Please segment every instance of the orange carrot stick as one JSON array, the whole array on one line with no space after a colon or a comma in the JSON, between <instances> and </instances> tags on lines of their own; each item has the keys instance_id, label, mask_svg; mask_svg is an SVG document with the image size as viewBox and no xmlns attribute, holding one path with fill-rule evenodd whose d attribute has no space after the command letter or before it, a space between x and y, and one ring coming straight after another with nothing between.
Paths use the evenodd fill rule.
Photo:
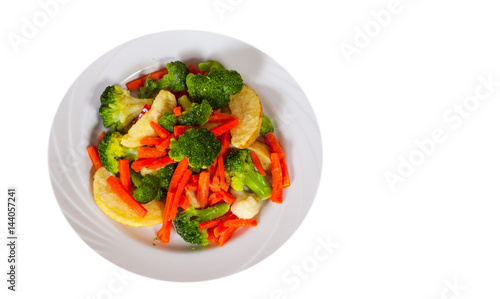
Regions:
<instances>
[{"instance_id":1,"label":"orange carrot stick","mask_svg":"<svg viewBox=\"0 0 500 299\"><path fill-rule=\"evenodd\" d=\"M174 136L176 136L177 137L184 134L188 129L193 128L197 128L196 126L178 125L179 126L174 126L174 132L173 130Z\"/></svg>"},{"instance_id":2,"label":"orange carrot stick","mask_svg":"<svg viewBox=\"0 0 500 299\"><path fill-rule=\"evenodd\" d=\"M162 226L158 232L157 231L157 236L159 240L163 243L168 243L170 239L170 234L172 225L172 221L170 220L166 220L168 221L164 221Z\"/></svg>"},{"instance_id":3,"label":"orange carrot stick","mask_svg":"<svg viewBox=\"0 0 500 299\"><path fill-rule=\"evenodd\" d=\"M159 144L160 144L166 140L164 138L150 137L145 137L139 140L141 145L151 146L155 146Z\"/></svg>"},{"instance_id":4,"label":"orange carrot stick","mask_svg":"<svg viewBox=\"0 0 500 299\"><path fill-rule=\"evenodd\" d=\"M104 130L100 135L98 140L99 144L100 142L104 136L106 132Z\"/></svg>"},{"instance_id":5,"label":"orange carrot stick","mask_svg":"<svg viewBox=\"0 0 500 299\"><path fill-rule=\"evenodd\" d=\"M214 228L214 235L218 238L220 237L221 233L227 229L224 225L225 222L231 220L238 219L238 217L231 212L229 212L229 214L219 225Z\"/></svg>"},{"instance_id":6,"label":"orange carrot stick","mask_svg":"<svg viewBox=\"0 0 500 299\"><path fill-rule=\"evenodd\" d=\"M149 158L147 159L139 159L135 161L131 164L131 168L135 171L138 172L143 169L143 168L148 166L155 162L158 159L154 158Z\"/></svg>"},{"instance_id":7,"label":"orange carrot stick","mask_svg":"<svg viewBox=\"0 0 500 299\"><path fill-rule=\"evenodd\" d=\"M150 125L156 133L160 138L167 138L170 133L170 132L165 129L162 127L157 123L151 120Z\"/></svg>"},{"instance_id":8,"label":"orange carrot stick","mask_svg":"<svg viewBox=\"0 0 500 299\"><path fill-rule=\"evenodd\" d=\"M169 191L174 192L177 190L177 186L185 170L186 171L188 167L188 160L189 159L185 158L184 159L180 161L176 168L173 175L172 176L169 186Z\"/></svg>"},{"instance_id":9,"label":"orange carrot stick","mask_svg":"<svg viewBox=\"0 0 500 299\"><path fill-rule=\"evenodd\" d=\"M177 118L178 117L180 116L182 112L182 107L180 106L178 106L174 108L174 114Z\"/></svg>"},{"instance_id":10,"label":"orange carrot stick","mask_svg":"<svg viewBox=\"0 0 500 299\"><path fill-rule=\"evenodd\" d=\"M257 226L257 221L254 219L236 219L232 220L229 220L224 223L224 226L229 227L236 227L253 226Z\"/></svg>"},{"instance_id":11,"label":"orange carrot stick","mask_svg":"<svg viewBox=\"0 0 500 299\"><path fill-rule=\"evenodd\" d=\"M95 146L89 146L87 149L91 160L96 170L103 166L102 165L102 164L99 157L98 152Z\"/></svg>"},{"instance_id":12,"label":"orange carrot stick","mask_svg":"<svg viewBox=\"0 0 500 299\"><path fill-rule=\"evenodd\" d=\"M230 114L223 113L214 111L213 112L210 116L208 122L216 123L225 122L233 119L238 118L237 116Z\"/></svg>"},{"instance_id":13,"label":"orange carrot stick","mask_svg":"<svg viewBox=\"0 0 500 299\"><path fill-rule=\"evenodd\" d=\"M218 225L218 224L222 222L222 219L218 218L219 219L215 219L200 223L199 226L199 230L202 230L214 227Z\"/></svg>"},{"instance_id":14,"label":"orange carrot stick","mask_svg":"<svg viewBox=\"0 0 500 299\"><path fill-rule=\"evenodd\" d=\"M202 171L199 176L198 189L197 196L197 200L200 205L201 208L205 208L207 206L208 202L208 198L210 179L210 173L207 171Z\"/></svg>"},{"instance_id":15,"label":"orange carrot stick","mask_svg":"<svg viewBox=\"0 0 500 299\"><path fill-rule=\"evenodd\" d=\"M144 158L160 158L165 156L166 154L166 150L160 151L154 147L139 147L137 150L138 157L139 159Z\"/></svg>"},{"instance_id":16,"label":"orange carrot stick","mask_svg":"<svg viewBox=\"0 0 500 299\"><path fill-rule=\"evenodd\" d=\"M117 178L113 176L110 176L107 180L108 184L116 195L129 207L140 217L144 217L148 211L139 203L125 190L123 186Z\"/></svg>"},{"instance_id":17,"label":"orange carrot stick","mask_svg":"<svg viewBox=\"0 0 500 299\"><path fill-rule=\"evenodd\" d=\"M177 161L173 160L168 156L158 159L146 167L149 169L152 170L157 170L163 167L176 162Z\"/></svg>"},{"instance_id":18,"label":"orange carrot stick","mask_svg":"<svg viewBox=\"0 0 500 299\"><path fill-rule=\"evenodd\" d=\"M175 220L181 196L184 191L185 186L189 180L190 176L191 176L192 172L191 170L187 169L184 173L181 179L180 179L178 187L175 193L174 198L172 204L172 208L170 212L170 216L169 216L171 220Z\"/></svg>"},{"instance_id":19,"label":"orange carrot stick","mask_svg":"<svg viewBox=\"0 0 500 299\"><path fill-rule=\"evenodd\" d=\"M262 166L262 165L257 155L254 151L250 151L250 154L253 162L257 170L261 175L266 176L266 173Z\"/></svg>"},{"instance_id":20,"label":"orange carrot stick","mask_svg":"<svg viewBox=\"0 0 500 299\"><path fill-rule=\"evenodd\" d=\"M219 192L222 196L222 198L226 203L231 204L233 203L235 199L231 194L226 191L222 189L221 188Z\"/></svg>"},{"instance_id":21,"label":"orange carrot stick","mask_svg":"<svg viewBox=\"0 0 500 299\"><path fill-rule=\"evenodd\" d=\"M220 188L226 191L229 189L229 185L226 183L225 178L225 174L224 161L221 153L218 157L217 160L217 168L218 170L217 171L219 179Z\"/></svg>"},{"instance_id":22,"label":"orange carrot stick","mask_svg":"<svg viewBox=\"0 0 500 299\"><path fill-rule=\"evenodd\" d=\"M282 203L283 199L283 183L282 172L280 164L280 159L278 154L276 153L271 153L272 176L272 193L270 199L273 202L278 203Z\"/></svg>"},{"instance_id":23,"label":"orange carrot stick","mask_svg":"<svg viewBox=\"0 0 500 299\"><path fill-rule=\"evenodd\" d=\"M171 142L171 138L175 137L174 136L172 132L167 138L163 139L164 140L160 143L156 145L156 149L160 151L167 150L169 147Z\"/></svg>"},{"instance_id":24,"label":"orange carrot stick","mask_svg":"<svg viewBox=\"0 0 500 299\"><path fill-rule=\"evenodd\" d=\"M183 209L186 210L188 209L190 205L190 201L188 200L186 196L183 195L182 194L179 202L179 206Z\"/></svg>"},{"instance_id":25,"label":"orange carrot stick","mask_svg":"<svg viewBox=\"0 0 500 299\"><path fill-rule=\"evenodd\" d=\"M120 159L119 161L119 165L120 181L124 188L127 192L131 190L131 183L129 167L129 161L126 159Z\"/></svg>"},{"instance_id":26,"label":"orange carrot stick","mask_svg":"<svg viewBox=\"0 0 500 299\"><path fill-rule=\"evenodd\" d=\"M219 241L219 247L222 247L229 239L238 228L239 227L229 227L221 233L218 239Z\"/></svg>"},{"instance_id":27,"label":"orange carrot stick","mask_svg":"<svg viewBox=\"0 0 500 299\"><path fill-rule=\"evenodd\" d=\"M219 192L215 192L210 195L208 199L208 205L211 206L217 203L221 200L222 200L222 196Z\"/></svg>"},{"instance_id":28,"label":"orange carrot stick","mask_svg":"<svg viewBox=\"0 0 500 299\"><path fill-rule=\"evenodd\" d=\"M270 132L265 135L265 139L270 148L272 153L277 153L280 159L280 163L282 172L283 184L283 188L289 187L290 186L290 182L288 170L285 159L285 155L283 150L280 144L276 138L273 132Z\"/></svg>"},{"instance_id":29,"label":"orange carrot stick","mask_svg":"<svg viewBox=\"0 0 500 299\"><path fill-rule=\"evenodd\" d=\"M225 122L218 126L212 129L211 128L212 133L216 136L219 136L233 128L238 126L239 124L239 119L237 118L235 118Z\"/></svg>"}]
</instances>

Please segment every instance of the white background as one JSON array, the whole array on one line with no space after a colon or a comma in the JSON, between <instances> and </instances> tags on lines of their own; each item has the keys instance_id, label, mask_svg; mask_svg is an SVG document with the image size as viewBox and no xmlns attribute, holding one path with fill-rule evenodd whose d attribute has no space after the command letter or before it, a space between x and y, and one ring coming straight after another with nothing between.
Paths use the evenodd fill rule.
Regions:
<instances>
[{"instance_id":1,"label":"white background","mask_svg":"<svg viewBox=\"0 0 500 299\"><path fill-rule=\"evenodd\" d=\"M496 86L485 102L468 98L469 113L459 118L453 110L481 86L480 77L500 82L499 6L492 0L460 1L400 0L315 1L213 0L169 1L65 1L44 20L42 7L37 1L2 1L0 12L1 36L2 115L0 119L2 131L0 191L14 185L19 191L18 235L18 293L6 290L7 246L0 246L1 298L142 298L178 296L185 298L274 298L316 298L498 298L500 273L499 159L500 147L500 87ZM70 85L85 68L104 53L128 40L150 33L175 29L208 30L237 38L262 50L280 63L297 80L314 108L322 133L324 160L321 183L313 207L300 228L284 246L258 265L229 277L201 283L173 283L154 280L126 273L97 254L76 235L60 211L52 191L48 173L47 149L51 124L59 104ZM22 36L25 22L33 22L35 16L39 16L38 31L16 46L7 38L15 34ZM436 129L444 135L424 156L414 140L429 140ZM392 191L383 174L387 172L406 176ZM2 245L6 242L6 205L4 200L0 214ZM347 57L341 49L348 43L359 50ZM321 240L337 244L329 253L320 248ZM213 3L232 5L230 10L218 13ZM400 159L421 164L404 168ZM383 16L377 25L375 15ZM359 33L367 30L371 37Z\"/></svg>"}]
</instances>

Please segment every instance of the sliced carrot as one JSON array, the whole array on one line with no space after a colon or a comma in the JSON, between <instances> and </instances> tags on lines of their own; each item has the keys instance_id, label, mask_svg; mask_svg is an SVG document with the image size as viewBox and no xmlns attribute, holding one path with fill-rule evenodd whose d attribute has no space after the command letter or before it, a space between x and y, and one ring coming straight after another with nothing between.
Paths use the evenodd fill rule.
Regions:
<instances>
[{"instance_id":1,"label":"sliced carrot","mask_svg":"<svg viewBox=\"0 0 500 299\"><path fill-rule=\"evenodd\" d=\"M208 234L207 238L209 241L210 242L214 244L218 244L219 242L218 243L218 239L214 234L214 230L213 228L209 228L208 230L207 228L207 236Z\"/></svg>"},{"instance_id":2,"label":"sliced carrot","mask_svg":"<svg viewBox=\"0 0 500 299\"><path fill-rule=\"evenodd\" d=\"M176 168L169 184L169 191L174 193L176 189L177 191L177 186L184 172L187 170L188 166L188 160L187 158L183 158L179 163Z\"/></svg>"},{"instance_id":3,"label":"sliced carrot","mask_svg":"<svg viewBox=\"0 0 500 299\"><path fill-rule=\"evenodd\" d=\"M208 123L209 122L216 123L225 122L236 118L237 119L238 117L234 115L225 113L217 112L214 111L209 117Z\"/></svg>"},{"instance_id":4,"label":"sliced carrot","mask_svg":"<svg viewBox=\"0 0 500 299\"><path fill-rule=\"evenodd\" d=\"M150 125L159 137L163 138L167 138L170 133L170 132L165 129L159 125L159 124L151 120Z\"/></svg>"},{"instance_id":5,"label":"sliced carrot","mask_svg":"<svg viewBox=\"0 0 500 299\"><path fill-rule=\"evenodd\" d=\"M284 157L283 157L281 158L280 159L280 164L282 172L283 184L283 188L286 188L290 186L290 180L287 165Z\"/></svg>"},{"instance_id":6,"label":"sliced carrot","mask_svg":"<svg viewBox=\"0 0 500 299\"><path fill-rule=\"evenodd\" d=\"M174 136L176 136L177 137L184 134L188 129L193 128L197 128L196 126L178 125L179 126L174 126L174 132L173 130Z\"/></svg>"},{"instance_id":7,"label":"sliced carrot","mask_svg":"<svg viewBox=\"0 0 500 299\"><path fill-rule=\"evenodd\" d=\"M219 192L222 196L222 198L226 203L231 204L233 203L235 199L231 194L226 191L222 189L221 188Z\"/></svg>"},{"instance_id":8,"label":"sliced carrot","mask_svg":"<svg viewBox=\"0 0 500 299\"><path fill-rule=\"evenodd\" d=\"M270 199L273 202L278 203L282 203L283 199L283 181L279 155L276 153L271 153L270 158L271 156L272 174L272 193Z\"/></svg>"},{"instance_id":9,"label":"sliced carrot","mask_svg":"<svg viewBox=\"0 0 500 299\"><path fill-rule=\"evenodd\" d=\"M230 143L231 139L231 135L229 131L228 132L224 132L219 138L219 140L221 143L221 149L220 154L222 154L223 159L225 159L228 153Z\"/></svg>"},{"instance_id":10,"label":"sliced carrot","mask_svg":"<svg viewBox=\"0 0 500 299\"><path fill-rule=\"evenodd\" d=\"M221 233L218 239L219 241L219 247L222 247L230 238L233 234L238 228L239 227L229 227Z\"/></svg>"},{"instance_id":11,"label":"sliced carrot","mask_svg":"<svg viewBox=\"0 0 500 299\"><path fill-rule=\"evenodd\" d=\"M225 178L225 174L224 161L221 153L218 157L217 167L217 171L219 179L220 188L226 191L229 189L229 185L226 183Z\"/></svg>"},{"instance_id":12,"label":"sliced carrot","mask_svg":"<svg viewBox=\"0 0 500 299\"><path fill-rule=\"evenodd\" d=\"M137 150L138 157L139 159L144 158L160 158L165 156L166 154L166 150L160 151L154 147L139 147Z\"/></svg>"},{"instance_id":13,"label":"sliced carrot","mask_svg":"<svg viewBox=\"0 0 500 299\"><path fill-rule=\"evenodd\" d=\"M166 199L164 215L163 214L164 222L164 223L167 221L172 220L170 217L170 213L173 208L175 193L174 191L168 191Z\"/></svg>"},{"instance_id":14,"label":"sliced carrot","mask_svg":"<svg viewBox=\"0 0 500 299\"><path fill-rule=\"evenodd\" d=\"M129 161L126 159L120 159L119 161L119 165L120 181L124 188L127 192L131 190L131 183L129 167Z\"/></svg>"},{"instance_id":15,"label":"sliced carrot","mask_svg":"<svg viewBox=\"0 0 500 299\"><path fill-rule=\"evenodd\" d=\"M275 134L272 132L270 132L265 135L265 136L266 143L268 144L271 150L271 152L276 153L280 156L278 157L284 157L284 152L280 144L276 138Z\"/></svg>"},{"instance_id":16,"label":"sliced carrot","mask_svg":"<svg viewBox=\"0 0 500 299\"><path fill-rule=\"evenodd\" d=\"M192 183L198 183L199 179L199 174L195 174L191 176L190 181Z\"/></svg>"},{"instance_id":17,"label":"sliced carrot","mask_svg":"<svg viewBox=\"0 0 500 299\"><path fill-rule=\"evenodd\" d=\"M100 135L98 140L99 144L100 142L104 136L106 132L104 130Z\"/></svg>"},{"instance_id":18,"label":"sliced carrot","mask_svg":"<svg viewBox=\"0 0 500 299\"><path fill-rule=\"evenodd\" d=\"M197 196L198 204L199 202L201 208L205 208L207 206L208 202L208 198L210 179L210 174L208 171L204 171L200 173L199 177L198 188Z\"/></svg>"},{"instance_id":19,"label":"sliced carrot","mask_svg":"<svg viewBox=\"0 0 500 299\"><path fill-rule=\"evenodd\" d=\"M166 140L164 138L150 137L145 137L139 140L141 145L151 146L155 146L160 144Z\"/></svg>"},{"instance_id":20,"label":"sliced carrot","mask_svg":"<svg viewBox=\"0 0 500 299\"><path fill-rule=\"evenodd\" d=\"M215 227L221 223L222 221L222 219L218 218L219 219L215 219L200 223L199 226L199 230L202 230L210 228Z\"/></svg>"},{"instance_id":21,"label":"sliced carrot","mask_svg":"<svg viewBox=\"0 0 500 299\"><path fill-rule=\"evenodd\" d=\"M273 132L268 132L265 136L266 143L268 144L270 148L272 153L277 153L280 159L281 168L282 172L283 184L283 188L286 188L290 186L290 182L288 170L285 159L285 155L283 150L281 146Z\"/></svg>"},{"instance_id":22,"label":"sliced carrot","mask_svg":"<svg viewBox=\"0 0 500 299\"><path fill-rule=\"evenodd\" d=\"M177 118L178 117L180 116L182 112L182 107L180 106L178 106L174 108L174 114Z\"/></svg>"},{"instance_id":23,"label":"sliced carrot","mask_svg":"<svg viewBox=\"0 0 500 299\"><path fill-rule=\"evenodd\" d=\"M187 210L188 209L190 205L190 201L188 200L186 196L182 195L181 196L180 200L179 205L183 210Z\"/></svg>"},{"instance_id":24,"label":"sliced carrot","mask_svg":"<svg viewBox=\"0 0 500 299\"><path fill-rule=\"evenodd\" d=\"M222 201L222 196L219 192L215 192L210 195L208 199L208 205L211 206L218 203L221 199Z\"/></svg>"},{"instance_id":25,"label":"sliced carrot","mask_svg":"<svg viewBox=\"0 0 500 299\"><path fill-rule=\"evenodd\" d=\"M235 118L225 122L218 126L212 129L211 128L212 133L216 136L219 136L233 128L238 126L239 124L239 119L237 118Z\"/></svg>"},{"instance_id":26,"label":"sliced carrot","mask_svg":"<svg viewBox=\"0 0 500 299\"><path fill-rule=\"evenodd\" d=\"M209 186L209 187L212 192L219 192L221 190L220 186L220 182L218 176L216 175L215 174Z\"/></svg>"},{"instance_id":27,"label":"sliced carrot","mask_svg":"<svg viewBox=\"0 0 500 299\"><path fill-rule=\"evenodd\" d=\"M217 159L215 159L214 163L206 169L211 173L211 174L216 175L217 165Z\"/></svg>"},{"instance_id":28,"label":"sliced carrot","mask_svg":"<svg viewBox=\"0 0 500 299\"><path fill-rule=\"evenodd\" d=\"M113 176L110 176L107 180L108 185L110 186L113 191L120 199L140 217L144 217L148 211L139 203L125 190L123 186L117 178Z\"/></svg>"},{"instance_id":29,"label":"sliced carrot","mask_svg":"<svg viewBox=\"0 0 500 299\"><path fill-rule=\"evenodd\" d=\"M190 191L197 191L198 189L198 183L189 182L186 186L186 189Z\"/></svg>"},{"instance_id":30,"label":"sliced carrot","mask_svg":"<svg viewBox=\"0 0 500 299\"><path fill-rule=\"evenodd\" d=\"M172 225L172 221L170 220L166 220L168 221L164 221L163 225L157 233L157 236L159 240L163 243L168 243L170 239L170 234Z\"/></svg>"},{"instance_id":31,"label":"sliced carrot","mask_svg":"<svg viewBox=\"0 0 500 299\"><path fill-rule=\"evenodd\" d=\"M102 165L102 164L99 157L97 149L95 146L89 146L87 149L91 160L96 170L103 166Z\"/></svg>"},{"instance_id":32,"label":"sliced carrot","mask_svg":"<svg viewBox=\"0 0 500 299\"><path fill-rule=\"evenodd\" d=\"M146 159L139 159L135 161L131 164L131 168L135 171L138 172L144 168L154 163L158 159L154 158L148 158Z\"/></svg>"},{"instance_id":33,"label":"sliced carrot","mask_svg":"<svg viewBox=\"0 0 500 299\"><path fill-rule=\"evenodd\" d=\"M174 136L172 132L171 134L164 139L163 140L161 143L156 145L156 149L161 150L159 151L167 150L169 147L171 142L171 138L175 137Z\"/></svg>"},{"instance_id":34,"label":"sliced carrot","mask_svg":"<svg viewBox=\"0 0 500 299\"><path fill-rule=\"evenodd\" d=\"M177 190L176 190L172 204L172 208L169 216L172 220L176 218L177 211L179 204L181 196L184 191L185 186L189 180L190 177L192 173L192 171L188 169L183 173L183 175L180 180L179 183Z\"/></svg>"},{"instance_id":35,"label":"sliced carrot","mask_svg":"<svg viewBox=\"0 0 500 299\"><path fill-rule=\"evenodd\" d=\"M221 233L227 229L224 225L225 222L231 220L238 219L238 217L231 212L229 212L228 216L224 219L223 220L219 225L214 228L214 233L217 238L219 238Z\"/></svg>"},{"instance_id":36,"label":"sliced carrot","mask_svg":"<svg viewBox=\"0 0 500 299\"><path fill-rule=\"evenodd\" d=\"M127 88L131 91L133 91L145 85L146 80L148 77L153 80L155 81L161 78L168 73L168 71L165 67L164 69L159 70L143 76L137 79L135 79L126 83Z\"/></svg>"},{"instance_id":37,"label":"sliced carrot","mask_svg":"<svg viewBox=\"0 0 500 299\"><path fill-rule=\"evenodd\" d=\"M168 156L166 156L158 159L146 167L151 170L157 170L166 166L173 163L176 163L176 161L172 159Z\"/></svg>"},{"instance_id":38,"label":"sliced carrot","mask_svg":"<svg viewBox=\"0 0 500 299\"><path fill-rule=\"evenodd\" d=\"M236 219L232 220L229 220L224 223L224 226L229 227L238 227L253 226L257 226L257 221L254 219Z\"/></svg>"},{"instance_id":39,"label":"sliced carrot","mask_svg":"<svg viewBox=\"0 0 500 299\"><path fill-rule=\"evenodd\" d=\"M250 151L250 154L253 162L257 170L261 175L265 176L266 174L265 170L264 170L260 161L257 155L254 151Z\"/></svg>"}]
</instances>

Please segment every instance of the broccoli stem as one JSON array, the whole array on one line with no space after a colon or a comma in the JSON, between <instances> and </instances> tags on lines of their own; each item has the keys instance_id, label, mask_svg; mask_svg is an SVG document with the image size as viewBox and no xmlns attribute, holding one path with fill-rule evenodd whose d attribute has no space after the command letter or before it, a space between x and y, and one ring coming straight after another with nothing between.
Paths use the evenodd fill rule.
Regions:
<instances>
[{"instance_id":1,"label":"broccoli stem","mask_svg":"<svg viewBox=\"0 0 500 299\"><path fill-rule=\"evenodd\" d=\"M270 197L272 193L272 188L263 175L255 171L252 171L246 174L245 173L244 185L245 185L249 188L262 200Z\"/></svg>"},{"instance_id":2,"label":"broccoli stem","mask_svg":"<svg viewBox=\"0 0 500 299\"><path fill-rule=\"evenodd\" d=\"M191 109L192 103L186 95L182 95L178 100L179 105L181 106L184 111L187 111Z\"/></svg>"},{"instance_id":3,"label":"broccoli stem","mask_svg":"<svg viewBox=\"0 0 500 299\"><path fill-rule=\"evenodd\" d=\"M220 217L226 213L229 209L230 205L226 203L220 203L213 206L200 210L196 210L196 215L197 219L200 223L203 222L212 220Z\"/></svg>"}]
</instances>

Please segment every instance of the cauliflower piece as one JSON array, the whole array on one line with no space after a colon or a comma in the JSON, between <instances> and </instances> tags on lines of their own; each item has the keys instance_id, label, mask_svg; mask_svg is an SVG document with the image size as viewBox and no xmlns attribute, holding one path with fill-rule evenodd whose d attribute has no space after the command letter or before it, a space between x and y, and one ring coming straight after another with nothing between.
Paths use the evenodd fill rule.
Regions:
<instances>
[{"instance_id":1,"label":"cauliflower piece","mask_svg":"<svg viewBox=\"0 0 500 299\"><path fill-rule=\"evenodd\" d=\"M237 191L233 189L230 193L235 197L235 201L233 203L231 207L231 212L239 218L242 219L248 219L252 218L259 213L261 207L261 203L259 198L256 194L243 191Z\"/></svg>"},{"instance_id":2,"label":"cauliflower piece","mask_svg":"<svg viewBox=\"0 0 500 299\"><path fill-rule=\"evenodd\" d=\"M176 107L177 103L175 96L170 92L165 90L161 90L154 100L150 110L143 115L130 129L124 136L121 142L123 146L131 148L136 148L141 146L140 140L145 137L157 137L157 135L150 125L151 120L158 123L160 118L164 115L165 112L169 112L173 113L174 108Z\"/></svg>"}]
</instances>

